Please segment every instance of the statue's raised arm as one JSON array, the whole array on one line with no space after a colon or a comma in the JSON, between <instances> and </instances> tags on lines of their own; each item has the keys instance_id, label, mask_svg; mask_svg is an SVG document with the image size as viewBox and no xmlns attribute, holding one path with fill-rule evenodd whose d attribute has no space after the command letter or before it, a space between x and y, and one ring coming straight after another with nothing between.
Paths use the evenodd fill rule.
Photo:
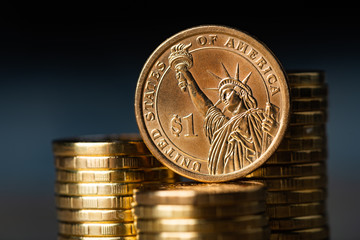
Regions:
<instances>
[{"instance_id":1,"label":"statue's raised arm","mask_svg":"<svg viewBox=\"0 0 360 240\"><path fill-rule=\"evenodd\" d=\"M176 45L171 48L171 52L169 56L169 64L176 73L176 78L178 81L178 85L183 92L187 92L185 91L188 90L190 97L194 105L201 114L205 117L208 110L213 104L209 98L202 92L195 80L193 76L189 70L193 65L193 59L191 53L187 50L191 47L191 43L187 45L181 43Z\"/></svg>"}]
</instances>

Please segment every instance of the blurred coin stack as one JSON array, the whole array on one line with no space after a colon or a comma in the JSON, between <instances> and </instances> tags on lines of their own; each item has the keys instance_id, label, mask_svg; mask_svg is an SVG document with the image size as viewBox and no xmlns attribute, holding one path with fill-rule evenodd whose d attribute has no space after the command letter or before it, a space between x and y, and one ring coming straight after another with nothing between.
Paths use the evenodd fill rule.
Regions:
<instances>
[{"instance_id":1,"label":"blurred coin stack","mask_svg":"<svg viewBox=\"0 0 360 240\"><path fill-rule=\"evenodd\" d=\"M262 166L246 177L265 183L267 187L267 209L271 231L271 239L324 239L329 237L327 225L326 203L327 193L327 179L326 170L327 148L326 123L327 117L327 86L324 80L324 72L289 72L288 76L291 95L291 110L290 125L286 135L276 153Z\"/></svg>"},{"instance_id":2,"label":"blurred coin stack","mask_svg":"<svg viewBox=\"0 0 360 240\"><path fill-rule=\"evenodd\" d=\"M152 184L162 182L174 183L176 178L175 174L160 164L157 160L153 158L141 139L139 135L111 135L109 136L93 136L71 139L62 139L53 141L53 152L55 157L56 175L56 202L58 222L59 240L72 239L78 239L131 240L136 239L133 214L131 208L133 190L147 183Z\"/></svg>"},{"instance_id":3,"label":"blurred coin stack","mask_svg":"<svg viewBox=\"0 0 360 240\"><path fill-rule=\"evenodd\" d=\"M170 184L146 187L135 190L133 207L138 234L138 240L240 240L253 240L268 239L270 231L268 224L268 218L265 211L266 206L265 199L265 188L263 184L247 182L243 183L210 184L192 183Z\"/></svg>"}]
</instances>

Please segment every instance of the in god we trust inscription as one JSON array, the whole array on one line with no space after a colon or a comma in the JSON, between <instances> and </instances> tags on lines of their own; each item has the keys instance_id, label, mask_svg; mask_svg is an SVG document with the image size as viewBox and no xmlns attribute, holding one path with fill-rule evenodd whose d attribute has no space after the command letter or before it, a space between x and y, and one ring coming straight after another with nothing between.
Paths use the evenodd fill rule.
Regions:
<instances>
[{"instance_id":1,"label":"in god we trust inscription","mask_svg":"<svg viewBox=\"0 0 360 240\"><path fill-rule=\"evenodd\" d=\"M174 171L188 178L206 182L218 182L232 180L246 175L264 163L274 152L284 136L288 123L290 107L289 90L284 71L276 58L266 46L247 34L231 28L220 26L200 26L183 31L168 39L157 48L147 61L140 75L135 95L135 110L137 122L144 141L155 157Z\"/></svg>"}]
</instances>

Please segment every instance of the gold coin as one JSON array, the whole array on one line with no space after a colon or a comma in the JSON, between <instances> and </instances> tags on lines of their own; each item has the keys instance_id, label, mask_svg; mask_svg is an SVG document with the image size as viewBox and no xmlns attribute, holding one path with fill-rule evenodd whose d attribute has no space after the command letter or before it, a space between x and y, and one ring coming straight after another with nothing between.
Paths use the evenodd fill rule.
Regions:
<instances>
[{"instance_id":1,"label":"gold coin","mask_svg":"<svg viewBox=\"0 0 360 240\"><path fill-rule=\"evenodd\" d=\"M269 159L266 163L266 165L275 164L294 164L303 163L320 162L324 162L327 158L327 151L324 147L323 149L312 150L290 151L279 151L277 152L271 157Z\"/></svg>"},{"instance_id":2,"label":"gold coin","mask_svg":"<svg viewBox=\"0 0 360 240\"><path fill-rule=\"evenodd\" d=\"M203 182L224 182L244 176L260 166L274 153L283 137L288 124L290 109L289 89L285 74L279 62L266 46L247 34L238 30L221 26L200 26L183 31L168 39L157 48L145 64L138 81L135 100L136 119L144 141L156 158L169 168L186 177ZM245 155L238 154L246 149Z\"/></svg>"},{"instance_id":3,"label":"gold coin","mask_svg":"<svg viewBox=\"0 0 360 240\"><path fill-rule=\"evenodd\" d=\"M209 233L187 232L172 232L150 233L138 233L138 240L240 240L238 239L245 240L258 240L269 239L270 231L268 227L263 228L251 228L243 232L239 231L230 233Z\"/></svg>"},{"instance_id":4,"label":"gold coin","mask_svg":"<svg viewBox=\"0 0 360 240\"><path fill-rule=\"evenodd\" d=\"M244 203L240 202L236 205L222 206L210 206L206 207L191 205L155 205L151 206L137 205L134 206L134 213L137 218L142 219L166 219L177 218L175 219L184 218L203 218L210 219L223 218L227 218L239 216L244 215L257 214L265 211L266 206L264 201L260 202L248 202Z\"/></svg>"},{"instance_id":5,"label":"gold coin","mask_svg":"<svg viewBox=\"0 0 360 240\"><path fill-rule=\"evenodd\" d=\"M266 200L267 204L283 204L304 203L323 201L327 199L327 193L326 189L322 189L321 188L317 189L300 190L294 191L268 191L267 194Z\"/></svg>"},{"instance_id":6,"label":"gold coin","mask_svg":"<svg viewBox=\"0 0 360 240\"><path fill-rule=\"evenodd\" d=\"M135 157L127 156L75 156L71 157L55 157L55 167L58 169L76 170L83 169L89 170L102 169L108 169L106 170L115 169L141 168L147 168L162 167L163 165L157 160L152 156L139 156Z\"/></svg>"},{"instance_id":7,"label":"gold coin","mask_svg":"<svg viewBox=\"0 0 360 240\"><path fill-rule=\"evenodd\" d=\"M328 89L327 84L324 84L320 86L291 86L290 89L291 98L293 99L300 98L326 98L328 94Z\"/></svg>"},{"instance_id":8,"label":"gold coin","mask_svg":"<svg viewBox=\"0 0 360 240\"><path fill-rule=\"evenodd\" d=\"M291 113L290 120L290 126L297 125L303 125L318 124L322 124L326 123L327 119L327 112L325 111L308 111L306 112L295 112Z\"/></svg>"},{"instance_id":9,"label":"gold coin","mask_svg":"<svg viewBox=\"0 0 360 240\"><path fill-rule=\"evenodd\" d=\"M327 217L324 215L309 215L311 216L296 217L292 218L276 219L270 219L269 224L271 230L279 230L283 231L290 230L297 230L311 228L323 227L327 225Z\"/></svg>"},{"instance_id":10,"label":"gold coin","mask_svg":"<svg viewBox=\"0 0 360 240\"><path fill-rule=\"evenodd\" d=\"M270 218L270 219L277 218L287 218L304 216L311 215L315 215L322 214L326 212L326 206L324 202L312 202L312 203L290 204L284 204L268 205L266 210Z\"/></svg>"},{"instance_id":11,"label":"gold coin","mask_svg":"<svg viewBox=\"0 0 360 240\"><path fill-rule=\"evenodd\" d=\"M328 102L326 98L307 98L303 99L302 98L298 99L293 99L291 102L291 108L292 112L297 112L302 111L306 112L307 111L322 111L326 110L328 106Z\"/></svg>"},{"instance_id":12,"label":"gold coin","mask_svg":"<svg viewBox=\"0 0 360 240\"><path fill-rule=\"evenodd\" d=\"M277 152L282 151L298 151L303 150L301 151L308 150L322 149L326 148L327 144L327 139L324 137L312 137L310 138L284 138L281 143L279 147Z\"/></svg>"},{"instance_id":13,"label":"gold coin","mask_svg":"<svg viewBox=\"0 0 360 240\"><path fill-rule=\"evenodd\" d=\"M218 233L239 232L237 231L243 232L248 229L250 229L268 226L268 220L264 213L263 215L253 215L224 219L209 220L209 219L156 219L149 220L137 219L136 224L137 229L139 233L146 233L169 232L187 232L210 233Z\"/></svg>"},{"instance_id":14,"label":"gold coin","mask_svg":"<svg viewBox=\"0 0 360 240\"><path fill-rule=\"evenodd\" d=\"M292 126L288 127L288 129L286 133L286 138L304 138L321 137L325 137L326 135L326 128L325 124L320 124L318 125L306 125Z\"/></svg>"},{"instance_id":15,"label":"gold coin","mask_svg":"<svg viewBox=\"0 0 360 240\"><path fill-rule=\"evenodd\" d=\"M132 236L118 237L83 237L69 236L65 236L59 235L57 240L135 240L137 239L136 236Z\"/></svg>"},{"instance_id":16,"label":"gold coin","mask_svg":"<svg viewBox=\"0 0 360 240\"><path fill-rule=\"evenodd\" d=\"M56 199L56 207L64 209L132 209L131 203L134 201L132 195L128 196L65 196L57 195L55 199Z\"/></svg>"},{"instance_id":17,"label":"gold coin","mask_svg":"<svg viewBox=\"0 0 360 240\"><path fill-rule=\"evenodd\" d=\"M133 190L141 186L141 183L60 183L58 181L55 185L55 192L60 195L117 195L129 195L133 194Z\"/></svg>"},{"instance_id":18,"label":"gold coin","mask_svg":"<svg viewBox=\"0 0 360 240\"><path fill-rule=\"evenodd\" d=\"M178 204L185 205L200 205L204 206L213 205L217 206L224 205L233 205L241 201L245 202L252 201L264 201L265 197L265 189L262 183L254 182L249 182L244 182L228 183L218 184L214 183L210 184L198 183L186 183L170 184L148 185L136 190L134 195L135 201L138 205L152 205L165 204L174 205Z\"/></svg>"},{"instance_id":19,"label":"gold coin","mask_svg":"<svg viewBox=\"0 0 360 240\"><path fill-rule=\"evenodd\" d=\"M247 175L246 177L251 178L265 178L265 179L269 178L292 177L310 176L317 175L321 175L326 173L326 169L325 164L320 162L315 162L317 163L296 164L292 165L269 165L263 166L257 169L253 172Z\"/></svg>"},{"instance_id":20,"label":"gold coin","mask_svg":"<svg viewBox=\"0 0 360 240\"><path fill-rule=\"evenodd\" d=\"M325 81L325 75L323 71L291 71L287 73L288 78L290 86L306 86L323 85Z\"/></svg>"},{"instance_id":21,"label":"gold coin","mask_svg":"<svg viewBox=\"0 0 360 240\"><path fill-rule=\"evenodd\" d=\"M99 236L128 236L135 235L136 231L134 223L71 223L59 222L58 227L59 233L64 235L85 236L94 236L92 237Z\"/></svg>"},{"instance_id":22,"label":"gold coin","mask_svg":"<svg viewBox=\"0 0 360 240\"><path fill-rule=\"evenodd\" d=\"M121 222L133 222L134 220L133 215L131 210L90 210L86 209L80 210L74 210L58 209L57 212L57 217L59 221L70 222L112 222L116 221Z\"/></svg>"},{"instance_id":23,"label":"gold coin","mask_svg":"<svg viewBox=\"0 0 360 240\"><path fill-rule=\"evenodd\" d=\"M53 152L55 156L94 156L125 155L129 156L140 155L150 155L150 152L149 152L140 136L137 134L125 134L121 135L100 135L86 136L75 138L62 139L58 139L53 141Z\"/></svg>"},{"instance_id":24,"label":"gold coin","mask_svg":"<svg viewBox=\"0 0 360 240\"><path fill-rule=\"evenodd\" d=\"M270 236L270 240L306 240L304 239L319 240L328 239L329 237L329 231L328 227L324 227L320 228L313 228L301 230L289 231L272 231Z\"/></svg>"},{"instance_id":25,"label":"gold coin","mask_svg":"<svg viewBox=\"0 0 360 240\"><path fill-rule=\"evenodd\" d=\"M316 176L297 177L289 178L265 179L258 179L255 181L263 183L267 186L267 190L270 191L281 191L302 190L318 188L325 188L327 185L327 176L325 175L318 175Z\"/></svg>"},{"instance_id":26,"label":"gold coin","mask_svg":"<svg viewBox=\"0 0 360 240\"><path fill-rule=\"evenodd\" d=\"M159 168L155 169L137 169L115 170L61 170L57 170L56 177L58 182L112 182L110 183L119 182L133 182L156 181L162 181L160 180L175 178L175 173L170 170L166 168Z\"/></svg>"}]
</instances>

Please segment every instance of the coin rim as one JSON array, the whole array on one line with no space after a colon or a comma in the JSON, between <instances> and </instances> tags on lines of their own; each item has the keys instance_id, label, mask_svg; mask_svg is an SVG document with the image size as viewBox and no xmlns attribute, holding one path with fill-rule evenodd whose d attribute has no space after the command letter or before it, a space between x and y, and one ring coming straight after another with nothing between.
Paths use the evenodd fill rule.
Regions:
<instances>
[{"instance_id":1,"label":"coin rim","mask_svg":"<svg viewBox=\"0 0 360 240\"><path fill-rule=\"evenodd\" d=\"M204 25L184 30L170 37L157 47L147 60L139 76L136 89L135 98L135 115L140 134L149 150L159 161L172 170L181 175L191 179L206 182L223 182L236 179L246 175L265 163L268 158L275 152L285 135L290 119L290 90L286 72L280 62L270 49L263 43L253 36L243 31L230 27L215 25ZM284 81L279 81L282 90L282 96L289 101L284 101L282 108L284 113L280 121L280 126L275 137L265 153L252 164L244 168L231 173L218 175L202 174L196 173L181 167L171 161L156 147L147 130L145 124L141 106L143 89L149 72L159 57L172 46L172 45L181 40L197 34L203 34L206 33L221 33L247 40L249 42L251 42L254 47L272 57L271 61L273 64L273 70L279 74Z\"/></svg>"}]
</instances>

